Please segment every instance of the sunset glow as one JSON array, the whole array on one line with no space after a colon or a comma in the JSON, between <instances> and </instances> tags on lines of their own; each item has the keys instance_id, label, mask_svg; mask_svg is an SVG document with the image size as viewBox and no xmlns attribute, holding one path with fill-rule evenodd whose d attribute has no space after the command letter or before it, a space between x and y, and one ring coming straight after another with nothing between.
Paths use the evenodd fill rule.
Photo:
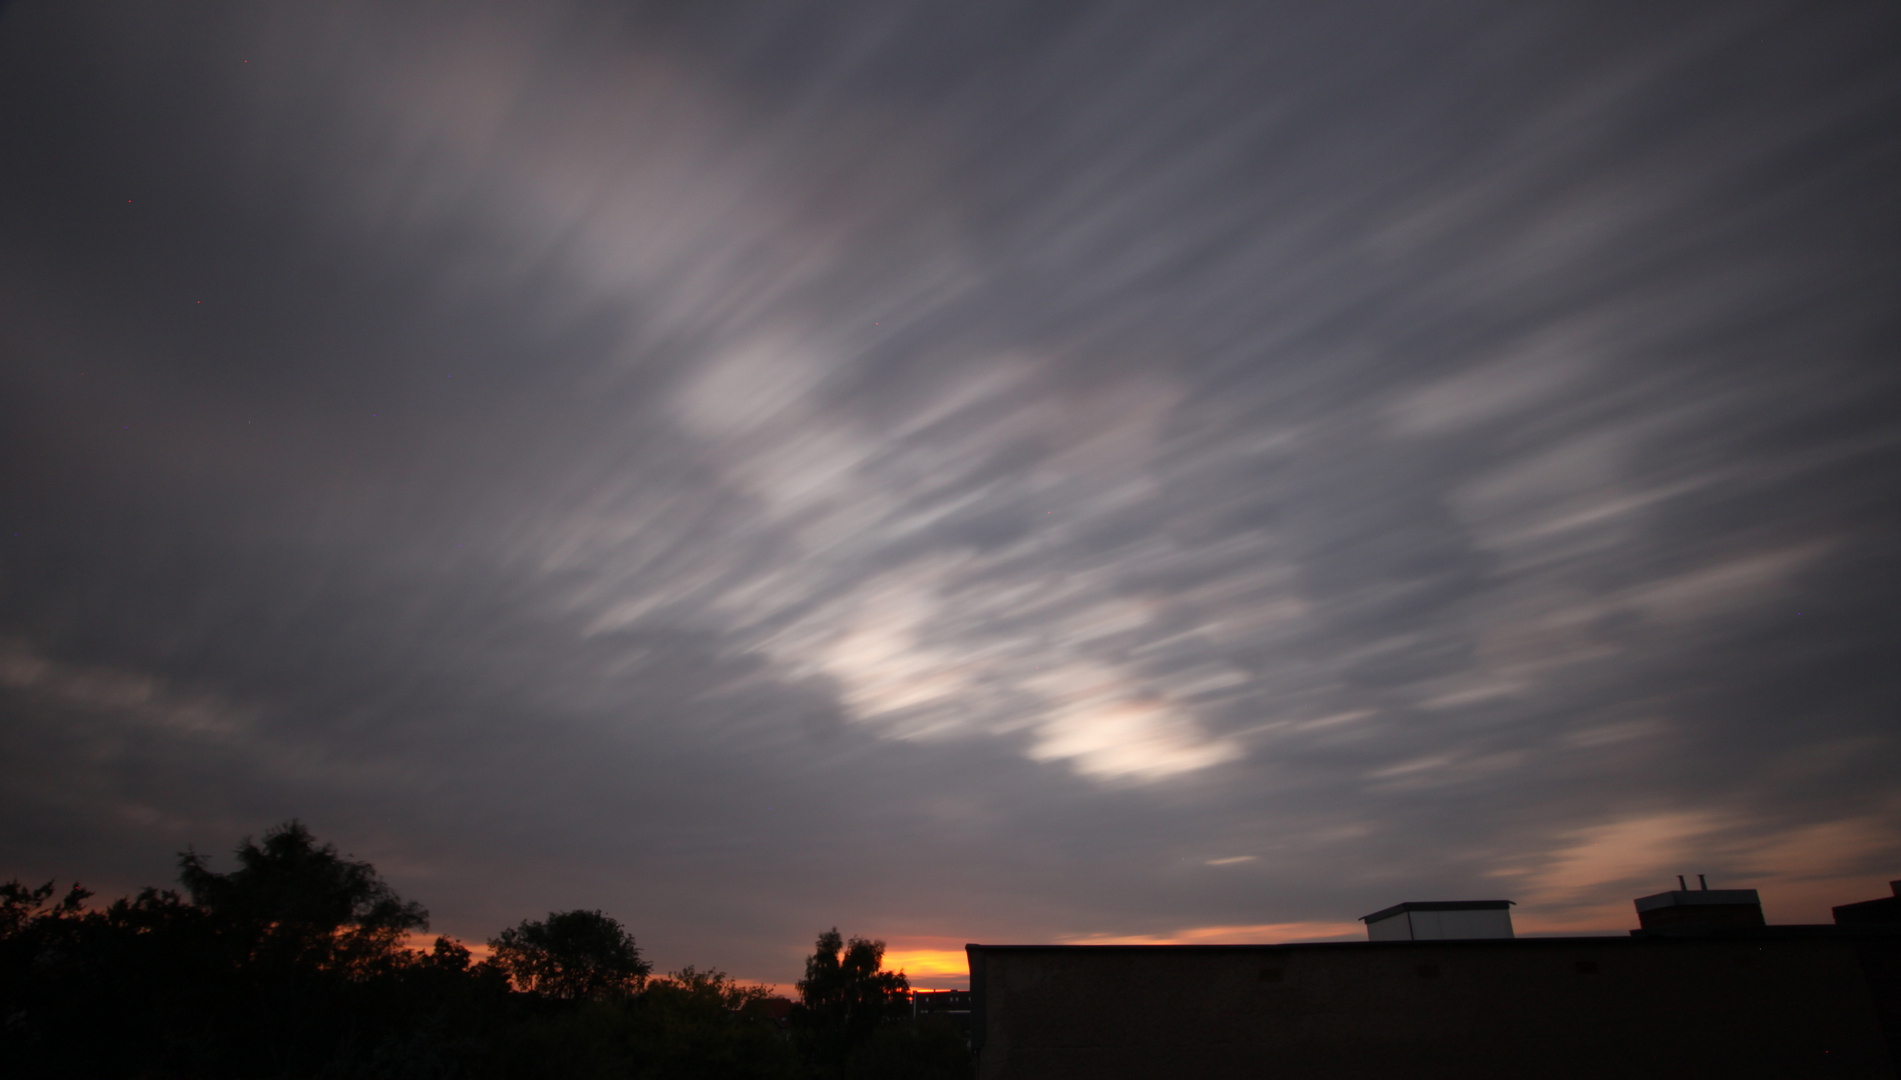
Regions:
<instances>
[{"instance_id":1,"label":"sunset glow","mask_svg":"<svg viewBox=\"0 0 1901 1080\"><path fill-rule=\"evenodd\" d=\"M1895 4L984 4L891 0L208 3L0 3L0 881L82 883L105 898L179 886L181 851L228 872L244 839L291 820L368 866L429 923L482 957L504 929L574 911L619 921L654 971L709 970L789 989L824 933L877 939L918 987L963 986L966 944L1361 941L1360 915L1406 901L1509 898L1519 933L1627 933L1639 898L1691 875L1759 894L1771 922L1821 922L1901 876L1901 320L1899 7Z\"/></svg>"}]
</instances>

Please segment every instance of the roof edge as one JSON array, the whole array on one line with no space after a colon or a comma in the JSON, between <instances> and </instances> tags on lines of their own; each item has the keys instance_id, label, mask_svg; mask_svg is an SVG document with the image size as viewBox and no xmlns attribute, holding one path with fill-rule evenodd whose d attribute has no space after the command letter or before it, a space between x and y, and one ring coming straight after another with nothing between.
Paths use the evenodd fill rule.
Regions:
<instances>
[{"instance_id":1,"label":"roof edge","mask_svg":"<svg viewBox=\"0 0 1901 1080\"><path fill-rule=\"evenodd\" d=\"M1760 905L1759 891L1752 889L1726 889L1722 890L1675 890L1637 898L1633 901L1637 911L1644 912L1670 907L1690 907L1740 905Z\"/></svg>"},{"instance_id":2,"label":"roof edge","mask_svg":"<svg viewBox=\"0 0 1901 1080\"><path fill-rule=\"evenodd\" d=\"M1516 903L1509 900L1470 900L1466 901L1453 901L1403 902L1362 917L1358 921L1372 923L1402 913L1412 911L1502 910L1507 910Z\"/></svg>"}]
</instances>

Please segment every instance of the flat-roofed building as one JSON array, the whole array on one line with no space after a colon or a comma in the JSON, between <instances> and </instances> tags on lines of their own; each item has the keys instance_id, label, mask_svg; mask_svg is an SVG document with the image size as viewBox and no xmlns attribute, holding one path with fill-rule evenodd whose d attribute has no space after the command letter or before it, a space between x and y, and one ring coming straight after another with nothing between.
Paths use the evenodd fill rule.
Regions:
<instances>
[{"instance_id":1,"label":"flat-roofed building","mask_svg":"<svg viewBox=\"0 0 1901 1080\"><path fill-rule=\"evenodd\" d=\"M1842 925L1901 925L1901 879L1889 882L1893 896L1833 907L1832 913L1835 923Z\"/></svg>"},{"instance_id":2,"label":"flat-roofed building","mask_svg":"<svg viewBox=\"0 0 1901 1080\"><path fill-rule=\"evenodd\" d=\"M1411 918L1434 909L1404 904L1368 917L1369 934L1404 915L1406 932L1442 935L1279 945L969 945L973 1041L980 1080L1315 1077L1343 1080L1638 1077L1784 1080L1791 1077L1894 1077L1901 1052L1901 926L1876 923L1809 926L1740 925L1734 909L1761 910L1704 894L1691 902L1653 904L1646 910L1675 914L1619 937L1467 937ZM1507 908L1450 908L1508 915Z\"/></svg>"},{"instance_id":3,"label":"flat-roofed building","mask_svg":"<svg viewBox=\"0 0 1901 1080\"><path fill-rule=\"evenodd\" d=\"M1634 902L1642 929L1647 930L1686 925L1709 926L1758 927L1766 925L1758 892L1752 889L1708 889L1706 885L1699 889L1680 889L1638 898Z\"/></svg>"},{"instance_id":4,"label":"flat-roofed building","mask_svg":"<svg viewBox=\"0 0 1901 1080\"><path fill-rule=\"evenodd\" d=\"M1362 917L1367 926L1369 940L1377 941L1486 939L1514 938L1509 909L1514 902L1506 900L1479 900L1475 901L1451 901L1405 902Z\"/></svg>"}]
</instances>

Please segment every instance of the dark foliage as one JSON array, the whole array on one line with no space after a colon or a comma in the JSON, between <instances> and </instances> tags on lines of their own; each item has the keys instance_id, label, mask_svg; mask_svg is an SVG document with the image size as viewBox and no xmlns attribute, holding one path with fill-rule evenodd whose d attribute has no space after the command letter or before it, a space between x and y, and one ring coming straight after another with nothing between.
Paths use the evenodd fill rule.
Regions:
<instances>
[{"instance_id":1,"label":"dark foliage","mask_svg":"<svg viewBox=\"0 0 1901 1080\"><path fill-rule=\"evenodd\" d=\"M236 848L236 869L220 874L194 851L179 857L183 893L151 889L94 909L83 887L0 885L0 1074L89 1078L380 1078L384 1080L543 1078L770 1080L967 1077L971 1063L960 1032L909 1023L903 974L881 971L882 943L823 934L808 967L794 1033L773 1017L764 988L741 986L719 971L683 970L652 980L632 936L601 911L567 911L505 930L493 941L497 960L477 963L467 948L442 937L427 952L404 947L407 933L427 926L424 908L400 898L367 863L346 858L292 821Z\"/></svg>"},{"instance_id":2,"label":"dark foliage","mask_svg":"<svg viewBox=\"0 0 1901 1080\"><path fill-rule=\"evenodd\" d=\"M428 928L427 911L418 904L403 901L376 874L371 864L341 858L333 845L318 845L306 828L294 820L267 832L261 848L247 838L235 852L240 868L228 874L214 873L194 850L180 855L180 880L195 903L250 948L291 957L314 957L322 964L346 962L351 954L380 955L406 930Z\"/></svg>"},{"instance_id":3,"label":"dark foliage","mask_svg":"<svg viewBox=\"0 0 1901 1080\"><path fill-rule=\"evenodd\" d=\"M65 1076L301 1077L323 1075L450 1076L467 1074L480 1032L508 1007L506 976L444 938L428 953L401 948L402 934L426 924L424 910L397 897L367 863L348 861L293 821L268 833L261 847L247 840L237 849L238 870L219 875L196 853L181 855L181 878L191 897L152 888L102 909L84 910L84 891L75 889L58 906L45 906L52 887L5 886L0 948L0 1067L56 1068Z\"/></svg>"},{"instance_id":4,"label":"dark foliage","mask_svg":"<svg viewBox=\"0 0 1901 1080\"><path fill-rule=\"evenodd\" d=\"M496 1046L492 1075L511 1078L633 1078L637 1080L801 1080L809 1074L779 1025L753 1006L765 997L764 989L739 986L718 971L700 973L691 967L648 983L640 994L595 1001L548 1001L534 1017L512 1029Z\"/></svg>"},{"instance_id":5,"label":"dark foliage","mask_svg":"<svg viewBox=\"0 0 1901 1080\"><path fill-rule=\"evenodd\" d=\"M652 967L642 959L634 939L618 922L599 911L578 910L550 914L545 921L525 921L488 941L497 963L507 971L520 989L552 998L598 1000L637 993Z\"/></svg>"},{"instance_id":6,"label":"dark foliage","mask_svg":"<svg viewBox=\"0 0 1901 1080\"><path fill-rule=\"evenodd\" d=\"M843 1080L970 1080L974 1066L964 1033L944 1020L885 1024L865 1042L850 1052L842 1070Z\"/></svg>"},{"instance_id":7,"label":"dark foliage","mask_svg":"<svg viewBox=\"0 0 1901 1080\"><path fill-rule=\"evenodd\" d=\"M806 976L797 984L802 999L792 1018L805 1049L816 1064L827 1071L841 1066L855 1049L869 1042L882 1027L909 1017L908 982L903 973L882 971L884 942L854 937L846 942L835 928L819 934L814 954L806 959Z\"/></svg>"}]
</instances>

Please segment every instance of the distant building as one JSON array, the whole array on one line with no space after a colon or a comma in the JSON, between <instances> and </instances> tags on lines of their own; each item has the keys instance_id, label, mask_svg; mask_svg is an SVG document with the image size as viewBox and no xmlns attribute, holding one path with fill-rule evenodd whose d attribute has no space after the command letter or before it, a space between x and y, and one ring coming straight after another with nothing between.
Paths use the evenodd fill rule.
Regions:
<instances>
[{"instance_id":1,"label":"distant building","mask_svg":"<svg viewBox=\"0 0 1901 1080\"><path fill-rule=\"evenodd\" d=\"M969 990L948 989L944 990L911 990L911 999L914 1019L938 1020L950 1023L968 1036L971 1027L972 1007L972 996Z\"/></svg>"},{"instance_id":2,"label":"distant building","mask_svg":"<svg viewBox=\"0 0 1901 1080\"><path fill-rule=\"evenodd\" d=\"M1514 902L1505 900L1405 902L1360 918L1367 926L1369 940L1377 941L1487 939L1514 938L1509 909Z\"/></svg>"},{"instance_id":3,"label":"distant building","mask_svg":"<svg viewBox=\"0 0 1901 1080\"><path fill-rule=\"evenodd\" d=\"M1508 907L1405 903L1367 917L1370 941L1286 945L1016 946L969 945L973 1038L980 1080L1293 1077L1360 1078L1689 1078L1894 1077L1901 1054L1901 926L1854 919L1865 905L1844 905L1834 926L1763 926L1754 890L1683 889L1639 900L1640 928L1623 937L1512 938ZM1457 916L1446 933L1446 911L1505 921L1505 933L1468 938Z\"/></svg>"},{"instance_id":4,"label":"distant building","mask_svg":"<svg viewBox=\"0 0 1901 1080\"><path fill-rule=\"evenodd\" d=\"M745 1015L758 1017L772 1022L782 1028L787 1026L794 1004L791 999L781 996L772 996L747 1002L741 1010Z\"/></svg>"},{"instance_id":5,"label":"distant building","mask_svg":"<svg viewBox=\"0 0 1901 1080\"><path fill-rule=\"evenodd\" d=\"M1836 925L1901 924L1901 879L1889 883L1894 896L1833 907L1832 912Z\"/></svg>"},{"instance_id":6,"label":"distant building","mask_svg":"<svg viewBox=\"0 0 1901 1080\"><path fill-rule=\"evenodd\" d=\"M1701 888L1692 890L1679 878L1681 889L1638 898L1634 902L1642 929L1648 930L1687 925L1710 926L1761 927L1766 925L1757 890L1710 890L1699 874Z\"/></svg>"}]
</instances>

